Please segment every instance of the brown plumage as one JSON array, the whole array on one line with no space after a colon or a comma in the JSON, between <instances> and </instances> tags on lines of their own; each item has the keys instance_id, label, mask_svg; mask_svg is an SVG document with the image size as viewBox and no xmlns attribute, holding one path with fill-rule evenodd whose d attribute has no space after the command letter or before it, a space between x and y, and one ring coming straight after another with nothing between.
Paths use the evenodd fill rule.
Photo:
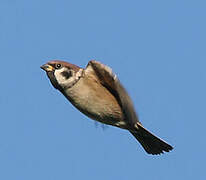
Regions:
<instances>
[{"instance_id":1,"label":"brown plumage","mask_svg":"<svg viewBox=\"0 0 206 180\"><path fill-rule=\"evenodd\" d=\"M65 97L78 109L83 113L89 117L97 121L110 125L129 130L129 131L140 143L148 154L160 154L164 152L168 152L173 149L172 146L162 140L154 135L144 128L138 119L131 99L126 91L116 76L109 67L104 65L99 62L95 61L90 61L85 69L83 69L75 65L62 61L54 60L56 61L51 61L41 67L41 68L45 70L53 86L62 92Z\"/></svg>"}]
</instances>

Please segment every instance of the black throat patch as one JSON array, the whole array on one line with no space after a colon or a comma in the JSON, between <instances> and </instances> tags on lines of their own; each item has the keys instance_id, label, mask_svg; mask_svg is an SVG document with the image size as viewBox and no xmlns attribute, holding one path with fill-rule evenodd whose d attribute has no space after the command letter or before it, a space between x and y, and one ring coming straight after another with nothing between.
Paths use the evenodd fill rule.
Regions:
<instances>
[{"instance_id":1,"label":"black throat patch","mask_svg":"<svg viewBox=\"0 0 206 180\"><path fill-rule=\"evenodd\" d=\"M51 72L47 72L47 76L49 77L50 81L55 88L61 90L61 87L58 83L54 75L54 72L50 71Z\"/></svg>"}]
</instances>

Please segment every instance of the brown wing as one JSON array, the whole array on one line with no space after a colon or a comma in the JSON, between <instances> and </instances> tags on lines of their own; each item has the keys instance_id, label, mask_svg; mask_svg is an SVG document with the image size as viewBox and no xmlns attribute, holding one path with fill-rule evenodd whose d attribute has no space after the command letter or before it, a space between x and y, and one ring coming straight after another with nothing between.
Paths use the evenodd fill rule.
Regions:
<instances>
[{"instance_id":1,"label":"brown wing","mask_svg":"<svg viewBox=\"0 0 206 180\"><path fill-rule=\"evenodd\" d=\"M88 69L92 68L92 69L95 73L97 77L100 81L102 85L109 90L117 100L122 110L125 117L125 121L132 127L139 121L137 116L131 99L126 91L115 74L113 73L111 68L97 61L93 60L91 62L90 60L87 66Z\"/></svg>"}]
</instances>

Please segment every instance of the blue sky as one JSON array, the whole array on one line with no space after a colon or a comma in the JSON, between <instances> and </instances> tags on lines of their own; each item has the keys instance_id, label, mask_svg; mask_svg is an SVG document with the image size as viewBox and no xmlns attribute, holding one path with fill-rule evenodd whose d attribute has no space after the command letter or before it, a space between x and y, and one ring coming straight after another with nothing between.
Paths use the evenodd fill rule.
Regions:
<instances>
[{"instance_id":1,"label":"blue sky","mask_svg":"<svg viewBox=\"0 0 206 180\"><path fill-rule=\"evenodd\" d=\"M206 149L205 133L206 119L206 70L206 22L206 2L202 0L145 1L99 0L49 0L42 1L14 0L0 0L0 41L1 83L0 106L1 117L0 124L0 179L7 180L37 180L96 179L100 180L151 179L159 180L184 179L204 179L205 175ZM170 153L159 156L147 155L139 144L128 132L114 127L110 127L103 129L78 111L57 91L50 84L45 74L39 67L50 59L62 59L85 68L89 60L95 59L110 66L125 86L133 100L140 119L144 126L173 145L175 149Z\"/></svg>"}]
</instances>

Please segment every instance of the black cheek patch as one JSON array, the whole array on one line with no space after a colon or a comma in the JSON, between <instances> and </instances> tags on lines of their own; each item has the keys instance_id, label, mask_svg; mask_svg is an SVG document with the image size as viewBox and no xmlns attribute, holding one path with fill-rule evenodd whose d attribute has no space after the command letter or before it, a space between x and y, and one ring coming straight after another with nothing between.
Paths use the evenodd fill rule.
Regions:
<instances>
[{"instance_id":1,"label":"black cheek patch","mask_svg":"<svg viewBox=\"0 0 206 180\"><path fill-rule=\"evenodd\" d=\"M72 72L70 71L65 71L61 72L62 76L66 77L65 78L65 79L69 79L72 75Z\"/></svg>"}]
</instances>

